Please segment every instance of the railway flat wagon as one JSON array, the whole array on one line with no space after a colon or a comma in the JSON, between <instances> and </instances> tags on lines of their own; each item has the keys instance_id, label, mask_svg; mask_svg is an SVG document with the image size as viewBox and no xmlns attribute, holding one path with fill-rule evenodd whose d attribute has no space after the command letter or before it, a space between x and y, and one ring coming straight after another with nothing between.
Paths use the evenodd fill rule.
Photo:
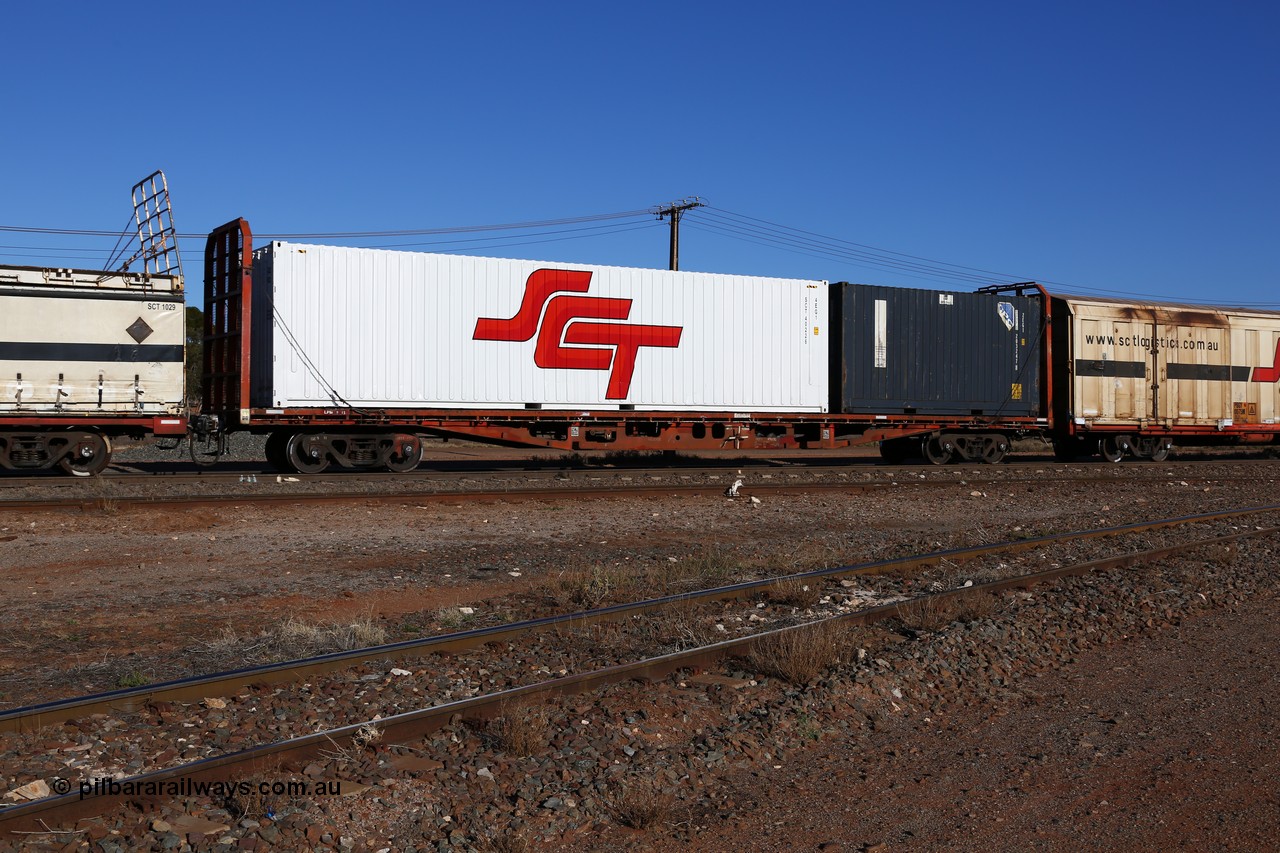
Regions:
<instances>
[{"instance_id":1,"label":"railway flat wagon","mask_svg":"<svg viewBox=\"0 0 1280 853\"><path fill-rule=\"evenodd\" d=\"M774 429L790 435L796 417L821 420L829 413L827 282L446 255L273 242L254 251L247 223L240 219L212 233L206 255L206 407L219 418L217 429L270 433L267 450L273 464L305 473L328 466L412 468L421 457L420 433L569 449L661 449L754 446L756 418L787 421Z\"/></svg>"},{"instance_id":2,"label":"railway flat wagon","mask_svg":"<svg viewBox=\"0 0 1280 853\"><path fill-rule=\"evenodd\" d=\"M20 469L38 469L58 465L71 474L86 476L99 472L109 461L113 436L185 435L187 427L184 404L184 319L182 278L175 275L5 266L0 268L0 467Z\"/></svg>"},{"instance_id":3,"label":"railway flat wagon","mask_svg":"<svg viewBox=\"0 0 1280 853\"><path fill-rule=\"evenodd\" d=\"M274 242L255 250L248 223L240 218L212 232L206 250L205 407L193 430L217 435L241 429L268 435L267 456L277 468L313 474L330 465L410 470L421 458L423 434L565 450L788 450L879 443L886 458L922 456L937 464L958 459L998 463L1015 435L1047 432L1047 297L1037 285L971 294L782 279L347 248Z\"/></svg>"},{"instance_id":4,"label":"railway flat wagon","mask_svg":"<svg viewBox=\"0 0 1280 853\"><path fill-rule=\"evenodd\" d=\"M1058 386L1069 390L1059 398L1057 416L1060 456L1096 451L1112 462L1126 455L1162 460L1173 444L1256 444L1280 442L1280 312L1157 303L1139 303L1097 298L1055 297L1053 307L1056 348L1065 355L1057 361Z\"/></svg>"}]
</instances>

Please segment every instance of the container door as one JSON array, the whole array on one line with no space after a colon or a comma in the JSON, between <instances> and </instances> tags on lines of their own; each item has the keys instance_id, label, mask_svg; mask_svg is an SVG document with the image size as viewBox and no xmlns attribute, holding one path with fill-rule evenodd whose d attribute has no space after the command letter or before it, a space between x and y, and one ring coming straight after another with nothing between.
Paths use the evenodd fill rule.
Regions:
<instances>
[{"instance_id":1,"label":"container door","mask_svg":"<svg viewBox=\"0 0 1280 853\"><path fill-rule=\"evenodd\" d=\"M1215 425L1232 418L1231 387L1232 374L1229 331L1223 327L1179 325L1168 327L1162 341L1163 381L1157 405L1168 422L1176 425L1195 426Z\"/></svg>"},{"instance_id":2,"label":"container door","mask_svg":"<svg viewBox=\"0 0 1280 853\"><path fill-rule=\"evenodd\" d=\"M1251 365L1259 363L1255 357L1266 352L1259 330L1247 328L1233 328L1231 332L1231 352L1235 355L1234 364L1244 366L1244 370L1233 367L1231 384L1232 418L1235 425L1261 424L1264 418L1275 416L1268 405L1271 401L1271 394L1263 394L1264 387L1269 393L1271 389L1259 382L1253 382ZM1272 338L1269 334L1264 337L1269 343Z\"/></svg>"},{"instance_id":3,"label":"container door","mask_svg":"<svg viewBox=\"0 0 1280 853\"><path fill-rule=\"evenodd\" d=\"M1110 307L1075 305L1075 332L1075 415L1099 423L1129 423L1150 419L1152 415L1150 381L1153 365L1151 345L1156 325L1150 321L1118 317Z\"/></svg>"}]
</instances>

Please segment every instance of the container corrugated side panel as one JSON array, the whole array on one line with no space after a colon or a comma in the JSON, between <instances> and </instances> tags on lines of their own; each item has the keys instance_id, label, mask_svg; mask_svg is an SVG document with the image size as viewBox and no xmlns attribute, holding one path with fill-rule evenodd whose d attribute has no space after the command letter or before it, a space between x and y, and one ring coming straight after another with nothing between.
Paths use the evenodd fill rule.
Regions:
<instances>
[{"instance_id":1,"label":"container corrugated side panel","mask_svg":"<svg viewBox=\"0 0 1280 853\"><path fill-rule=\"evenodd\" d=\"M306 407L345 405L373 408L522 408L532 405L555 409L718 410L824 412L827 407L826 285L820 282L277 243L270 246L274 312L271 406ZM519 316L529 282L541 269L586 274L586 290L561 287L533 306L527 339L477 339L478 319L511 320ZM639 345L630 373L618 344L636 336L669 336L678 328L678 345ZM604 358L604 367L563 366L558 359ZM572 340L590 330L608 340L594 343ZM265 313L255 305L255 330ZM612 379L626 393L609 393Z\"/></svg>"},{"instance_id":2,"label":"container corrugated side panel","mask_svg":"<svg viewBox=\"0 0 1280 853\"><path fill-rule=\"evenodd\" d=\"M1038 298L935 291L848 284L833 285L833 322L841 325L838 396L842 412L997 417L1026 417L1039 415L1042 316Z\"/></svg>"}]
</instances>

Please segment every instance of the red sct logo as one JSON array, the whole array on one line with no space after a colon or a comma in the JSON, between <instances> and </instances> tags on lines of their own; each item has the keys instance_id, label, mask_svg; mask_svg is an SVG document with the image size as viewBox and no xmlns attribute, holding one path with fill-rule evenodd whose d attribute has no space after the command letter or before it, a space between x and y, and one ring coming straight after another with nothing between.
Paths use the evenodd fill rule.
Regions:
<instances>
[{"instance_id":1,"label":"red sct logo","mask_svg":"<svg viewBox=\"0 0 1280 853\"><path fill-rule=\"evenodd\" d=\"M1277 339L1276 350L1272 366L1268 368L1264 367L1255 367L1252 377L1252 382L1257 382L1268 383L1280 381L1280 339Z\"/></svg>"},{"instance_id":2,"label":"red sct logo","mask_svg":"<svg viewBox=\"0 0 1280 853\"><path fill-rule=\"evenodd\" d=\"M478 318L472 340L527 342L537 333L534 360L537 367L551 369L611 370L605 399L622 400L628 396L639 347L678 347L683 327L591 321L598 320L625 320L629 315L632 299L568 295L564 293L587 293L593 273L586 271L539 269L528 277L521 305L515 316L509 319Z\"/></svg>"}]
</instances>

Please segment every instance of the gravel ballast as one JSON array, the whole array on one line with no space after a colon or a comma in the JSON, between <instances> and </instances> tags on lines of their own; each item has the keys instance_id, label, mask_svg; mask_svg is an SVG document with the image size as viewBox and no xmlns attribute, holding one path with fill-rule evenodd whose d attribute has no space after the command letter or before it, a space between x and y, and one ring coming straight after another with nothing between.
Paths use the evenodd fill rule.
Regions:
<instances>
[{"instance_id":1,"label":"gravel ballast","mask_svg":"<svg viewBox=\"0 0 1280 853\"><path fill-rule=\"evenodd\" d=\"M900 623L850 634L839 664L802 688L736 660L718 672L681 675L654 685L626 684L549 705L544 747L529 757L512 753L494 728L462 720L410 749L371 742L364 749L266 779L346 779L344 797L191 798L170 802L148 815L116 811L79 838L97 849L300 849L403 850L688 847L692 849L1043 849L1196 848L1213 840L1229 849L1269 849L1280 837L1270 779L1277 764L1275 711L1277 547L1275 536L1001 596L996 608L934 630ZM292 516L222 517L222 551L166 557L161 535L190 551L212 529L195 513L155 519L139 534L132 514L92 517L61 528L55 514L31 514L34 551L14 578L37 589L17 605L30 618L56 611L92 629L94 606L124 626L114 644L140 653L147 638L164 640L155 617L172 619L192 601L221 608L222 623L243 630L262 623L264 598L314 606L325 594L347 614L366 605L387 624L422 610L381 606L398 596L416 605L432 571L458 581L431 588L438 607L479 602L555 570L515 544L533 537L557 555L581 551L588 561L665 560L713 541L743 558L819 545L840 550L850 562L1039 533L1263 502L1275 488L1225 490L1192 483L1181 470L1137 501L1125 483L1065 490L1031 504L1016 494L906 493L858 501L832 496L790 498L752 508L740 501L614 500L577 504L394 510L366 522L316 564L334 509L297 510ZM92 602L64 584L40 586L38 578L82 578L75 537L99 543L98 565L108 549L141 567L95 587ZM151 619L123 620L120 612L148 600L143 581L149 576L156 594ZM80 743L50 736L31 740L31 752L61 752ZM402 562L416 544L429 553L411 574ZM196 619L192 633L218 630L216 620ZM50 837L47 849L60 849L74 839ZM194 831L183 814L207 821ZM154 583L171 572L182 583Z\"/></svg>"}]
</instances>

